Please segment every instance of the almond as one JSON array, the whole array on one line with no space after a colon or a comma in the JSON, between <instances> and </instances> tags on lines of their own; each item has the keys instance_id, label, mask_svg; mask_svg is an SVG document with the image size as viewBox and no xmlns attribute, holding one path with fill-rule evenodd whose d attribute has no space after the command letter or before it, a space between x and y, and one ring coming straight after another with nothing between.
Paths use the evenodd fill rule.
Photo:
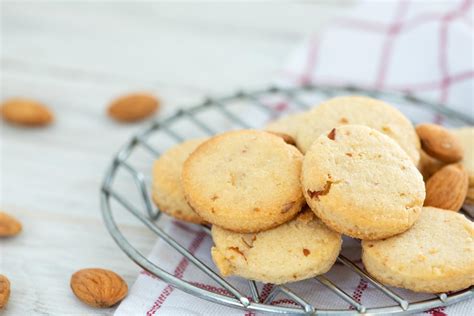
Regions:
<instances>
[{"instance_id":1,"label":"almond","mask_svg":"<svg viewBox=\"0 0 474 316\"><path fill-rule=\"evenodd\" d=\"M419 168L418 168L421 174L422 174L425 181L427 180L435 173L444 166L446 165L446 163L432 157L426 153L422 150L420 150L420 155Z\"/></svg>"},{"instance_id":2,"label":"almond","mask_svg":"<svg viewBox=\"0 0 474 316\"><path fill-rule=\"evenodd\" d=\"M7 305L10 295L10 283L8 279L8 278L3 275L0 274L0 309L2 309Z\"/></svg>"},{"instance_id":3,"label":"almond","mask_svg":"<svg viewBox=\"0 0 474 316\"><path fill-rule=\"evenodd\" d=\"M112 102L108 108L108 114L113 118L118 121L123 122L132 122L141 120L150 116L155 113L159 106L159 102L157 98L149 94L143 93L137 93L120 97Z\"/></svg>"},{"instance_id":4,"label":"almond","mask_svg":"<svg viewBox=\"0 0 474 316\"><path fill-rule=\"evenodd\" d=\"M422 148L427 154L441 161L448 163L452 163L460 161L463 157L464 152L462 145L455 135L447 129L439 125L433 124L420 124L416 127L416 131L420 139Z\"/></svg>"},{"instance_id":5,"label":"almond","mask_svg":"<svg viewBox=\"0 0 474 316\"><path fill-rule=\"evenodd\" d=\"M9 237L14 236L21 232L22 228L21 224L18 220L4 212L0 212L0 237Z\"/></svg>"},{"instance_id":6,"label":"almond","mask_svg":"<svg viewBox=\"0 0 474 316\"><path fill-rule=\"evenodd\" d=\"M74 273L71 278L70 283L71 288L74 293L81 301L90 306L104 308L113 306L120 301L127 295L128 289L126 282L118 275L112 271L98 268L81 269Z\"/></svg>"},{"instance_id":7,"label":"almond","mask_svg":"<svg viewBox=\"0 0 474 316\"><path fill-rule=\"evenodd\" d=\"M37 101L29 99L21 98L14 98L6 101L2 103L1 109L1 113L5 121L15 124L30 127L44 126L50 124L54 119L52 112L43 104Z\"/></svg>"},{"instance_id":8,"label":"almond","mask_svg":"<svg viewBox=\"0 0 474 316\"><path fill-rule=\"evenodd\" d=\"M426 206L431 206L458 212L462 206L467 194L469 182L468 178L468 174L461 164L451 164L442 168L433 175L426 183L426 198L424 204Z\"/></svg>"}]
</instances>

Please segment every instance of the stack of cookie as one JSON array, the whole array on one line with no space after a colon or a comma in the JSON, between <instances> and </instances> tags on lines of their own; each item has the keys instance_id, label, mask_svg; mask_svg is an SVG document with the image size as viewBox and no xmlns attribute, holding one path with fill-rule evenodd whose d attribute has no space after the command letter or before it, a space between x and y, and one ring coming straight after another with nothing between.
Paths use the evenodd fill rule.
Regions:
<instances>
[{"instance_id":1,"label":"stack of cookie","mask_svg":"<svg viewBox=\"0 0 474 316\"><path fill-rule=\"evenodd\" d=\"M252 130L231 131L210 138L187 141L169 150L155 162L153 172L153 199L162 211L181 220L212 225L212 237L215 245L212 249L212 258L223 276L237 275L248 279L278 284L306 279L327 272L333 265L341 249L342 234L362 240L363 261L368 272L383 283L423 292L438 292L459 290L474 284L474 228L472 223L462 215L438 208L424 207L426 192L423 177L417 167L427 170L426 163L420 165L420 153L434 162L430 168L435 175L444 164L425 152L426 141L421 143L417 132L408 119L396 109L384 102L366 97L352 96L331 99L307 112L286 117L268 125L264 131ZM463 175L473 164L472 148L448 166L456 166ZM466 181L466 192L456 192L457 199L465 199L468 194ZM443 148L449 154L451 148Z\"/></svg>"}]
</instances>

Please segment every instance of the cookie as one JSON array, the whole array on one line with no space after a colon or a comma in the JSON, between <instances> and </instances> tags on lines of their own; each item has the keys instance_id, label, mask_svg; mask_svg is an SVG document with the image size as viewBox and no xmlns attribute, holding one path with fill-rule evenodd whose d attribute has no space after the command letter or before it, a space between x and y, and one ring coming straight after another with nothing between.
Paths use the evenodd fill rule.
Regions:
<instances>
[{"instance_id":1,"label":"cookie","mask_svg":"<svg viewBox=\"0 0 474 316\"><path fill-rule=\"evenodd\" d=\"M466 127L462 128L453 130L454 134L458 137L464 149L464 155L462 163L469 174L469 179L470 187L474 187L474 127Z\"/></svg>"},{"instance_id":2,"label":"cookie","mask_svg":"<svg viewBox=\"0 0 474 316\"><path fill-rule=\"evenodd\" d=\"M419 155L420 141L412 124L400 111L388 104L380 100L362 96L344 96L334 98L324 102L309 112L298 130L296 140L297 146L304 153L309 149L314 140L324 132L333 128L347 124L360 125L368 126L375 129L392 138L401 146L416 165L418 165L419 159Z\"/></svg>"},{"instance_id":3,"label":"cookie","mask_svg":"<svg viewBox=\"0 0 474 316\"><path fill-rule=\"evenodd\" d=\"M264 129L265 130L274 133L283 137L287 143L292 144L296 144L296 136L297 132L301 125L307 113L305 112L301 112L299 113L291 114L280 118L267 124Z\"/></svg>"},{"instance_id":4,"label":"cookie","mask_svg":"<svg viewBox=\"0 0 474 316\"><path fill-rule=\"evenodd\" d=\"M460 214L426 206L422 211L420 218L411 229L404 233L384 240L362 241L362 259L366 269L377 280L387 285L404 288L418 292L437 293L461 290L474 284L474 227L473 223Z\"/></svg>"},{"instance_id":5,"label":"cookie","mask_svg":"<svg viewBox=\"0 0 474 316\"><path fill-rule=\"evenodd\" d=\"M196 139L183 142L173 147L167 151L156 160L153 165L152 184L152 199L162 212L178 219L194 223L203 223L201 217L194 212L185 200L184 194L181 183L181 176L183 164L188 157L205 139Z\"/></svg>"},{"instance_id":6,"label":"cookie","mask_svg":"<svg viewBox=\"0 0 474 316\"><path fill-rule=\"evenodd\" d=\"M304 157L301 180L306 201L311 208L324 223L336 231L360 239L374 239L385 238L405 231L412 226L419 216L425 196L425 187L422 176L408 156L394 140L371 128L360 125L346 125L327 131L315 141Z\"/></svg>"},{"instance_id":7,"label":"cookie","mask_svg":"<svg viewBox=\"0 0 474 316\"><path fill-rule=\"evenodd\" d=\"M318 219L314 215L310 210L302 212L294 219L273 229L253 234L242 234L229 231L216 226L212 226L212 237L215 244L211 251L213 260L223 276L236 275L249 279L269 283L278 284L307 279L326 272L332 267L340 251L342 242L341 235L331 230Z\"/></svg>"},{"instance_id":8,"label":"cookie","mask_svg":"<svg viewBox=\"0 0 474 316\"><path fill-rule=\"evenodd\" d=\"M220 134L210 139L198 147L185 162L182 176L183 186L186 198L191 207L206 221L232 231L249 233L269 229L292 219L300 210L304 201L299 180L301 170L302 154L293 146L286 144L282 138L263 131L249 130L241 130Z\"/></svg>"}]
</instances>

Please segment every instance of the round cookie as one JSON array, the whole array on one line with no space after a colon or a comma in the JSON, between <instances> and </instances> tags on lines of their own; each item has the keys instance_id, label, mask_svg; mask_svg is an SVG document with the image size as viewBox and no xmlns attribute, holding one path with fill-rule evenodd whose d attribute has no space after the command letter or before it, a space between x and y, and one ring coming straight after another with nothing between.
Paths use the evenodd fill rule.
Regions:
<instances>
[{"instance_id":1,"label":"round cookie","mask_svg":"<svg viewBox=\"0 0 474 316\"><path fill-rule=\"evenodd\" d=\"M202 223L204 222L200 216L192 210L186 201L181 183L181 175L184 162L193 151L206 140L204 139L189 140L175 146L168 150L154 162L152 174L152 198L155 203L162 211L171 216L186 221L196 223Z\"/></svg>"},{"instance_id":2,"label":"round cookie","mask_svg":"<svg viewBox=\"0 0 474 316\"><path fill-rule=\"evenodd\" d=\"M464 149L464 155L462 163L469 174L469 179L470 187L474 187L474 127L466 127L454 130L453 129L454 134L458 137Z\"/></svg>"},{"instance_id":3,"label":"round cookie","mask_svg":"<svg viewBox=\"0 0 474 316\"><path fill-rule=\"evenodd\" d=\"M334 98L324 102L309 112L305 118L304 124L298 129L296 141L298 148L304 153L308 150L314 140L324 132L333 128L347 124L362 125L368 126L375 129L392 138L401 146L416 165L418 165L419 157L420 141L412 124L400 111L385 102L371 98L362 96L345 96Z\"/></svg>"},{"instance_id":4,"label":"round cookie","mask_svg":"<svg viewBox=\"0 0 474 316\"><path fill-rule=\"evenodd\" d=\"M242 234L229 231L216 226L212 226L212 237L215 244L211 251L212 257L223 276L236 275L249 279L269 283L278 284L307 279L326 272L332 267L340 251L342 242L341 235L327 228L310 210L302 212L294 219L275 228L254 234Z\"/></svg>"},{"instance_id":5,"label":"round cookie","mask_svg":"<svg viewBox=\"0 0 474 316\"><path fill-rule=\"evenodd\" d=\"M464 289L474 284L474 227L473 223L460 214L431 207L424 207L419 219L410 230L402 234L384 240L362 241L362 259L366 269L372 276L384 284L408 289L418 292L439 293Z\"/></svg>"},{"instance_id":6,"label":"round cookie","mask_svg":"<svg viewBox=\"0 0 474 316\"><path fill-rule=\"evenodd\" d=\"M182 176L183 186L186 198L191 207L206 221L232 231L241 232L256 232L272 228L293 218L301 209L304 200L299 181L302 159L302 154L293 146L287 144L279 137L264 131L248 130L239 130L225 133L215 136L198 147L185 162Z\"/></svg>"},{"instance_id":7,"label":"round cookie","mask_svg":"<svg viewBox=\"0 0 474 316\"><path fill-rule=\"evenodd\" d=\"M425 196L425 187L422 176L408 156L394 140L375 130L361 125L346 125L331 130L318 137L304 157L301 180L306 201L313 211L331 228L346 235L361 239L374 239L385 238L403 232L413 225L419 216Z\"/></svg>"},{"instance_id":8,"label":"round cookie","mask_svg":"<svg viewBox=\"0 0 474 316\"><path fill-rule=\"evenodd\" d=\"M296 139L297 132L304 119L307 114L306 112L301 112L299 113L291 114L280 118L267 124L264 129L267 131L274 133L284 135L288 138L284 138L287 143L294 144Z\"/></svg>"}]
</instances>

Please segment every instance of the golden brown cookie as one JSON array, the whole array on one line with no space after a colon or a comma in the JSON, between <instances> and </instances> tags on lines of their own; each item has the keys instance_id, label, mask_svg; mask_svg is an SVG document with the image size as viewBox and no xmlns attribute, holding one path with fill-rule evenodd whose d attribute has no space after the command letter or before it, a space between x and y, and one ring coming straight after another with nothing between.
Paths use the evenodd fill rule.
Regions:
<instances>
[{"instance_id":1,"label":"golden brown cookie","mask_svg":"<svg viewBox=\"0 0 474 316\"><path fill-rule=\"evenodd\" d=\"M416 165L418 165L420 143L418 137L412 124L400 111L383 101L363 96L345 96L334 98L324 102L309 112L304 122L298 130L296 140L298 148L304 153L309 149L311 145L322 133L335 127L349 124L358 125L364 125L373 128L395 140L401 146Z\"/></svg>"},{"instance_id":2,"label":"golden brown cookie","mask_svg":"<svg viewBox=\"0 0 474 316\"><path fill-rule=\"evenodd\" d=\"M167 151L156 160L153 167L152 199L155 203L162 211L171 216L186 221L196 223L202 223L204 222L200 216L191 209L185 198L181 183L181 176L183 163L196 148L206 140L204 139L196 139L186 141L173 147Z\"/></svg>"},{"instance_id":3,"label":"golden brown cookie","mask_svg":"<svg viewBox=\"0 0 474 316\"><path fill-rule=\"evenodd\" d=\"M187 200L194 210L206 221L232 231L241 232L256 232L272 228L291 219L299 212L304 201L299 180L301 170L302 154L293 146L286 144L282 138L263 131L249 130L239 130L225 133L215 136L198 147L185 162L182 176L184 192Z\"/></svg>"},{"instance_id":4,"label":"golden brown cookie","mask_svg":"<svg viewBox=\"0 0 474 316\"><path fill-rule=\"evenodd\" d=\"M374 278L387 285L405 288L418 292L436 293L461 290L474 284L474 227L473 223L460 214L430 207L424 207L418 220L411 229L402 234L382 240L361 242L363 252L362 259L366 269Z\"/></svg>"},{"instance_id":5,"label":"golden brown cookie","mask_svg":"<svg viewBox=\"0 0 474 316\"><path fill-rule=\"evenodd\" d=\"M292 114L278 118L278 119L267 124L264 129L267 131L275 133L280 135L284 138L287 143L294 145L296 144L296 138L297 132L301 125L307 113L305 112L298 113Z\"/></svg>"},{"instance_id":6,"label":"golden brown cookie","mask_svg":"<svg viewBox=\"0 0 474 316\"><path fill-rule=\"evenodd\" d=\"M310 278L328 271L334 263L340 251L342 242L341 235L331 230L318 219L310 210L302 212L294 219L273 229L253 234L245 234L229 231L216 226L212 226L212 235L215 245L212 249L212 257L223 276L236 275L249 279L276 284L287 283Z\"/></svg>"},{"instance_id":7,"label":"golden brown cookie","mask_svg":"<svg viewBox=\"0 0 474 316\"><path fill-rule=\"evenodd\" d=\"M360 125L346 125L327 131L317 138L304 157L301 180L306 201L311 208L330 228L352 237L363 239L374 239L385 238L403 232L413 225L420 213L425 195L425 186L421 175L408 156L394 140L371 128Z\"/></svg>"}]
</instances>

